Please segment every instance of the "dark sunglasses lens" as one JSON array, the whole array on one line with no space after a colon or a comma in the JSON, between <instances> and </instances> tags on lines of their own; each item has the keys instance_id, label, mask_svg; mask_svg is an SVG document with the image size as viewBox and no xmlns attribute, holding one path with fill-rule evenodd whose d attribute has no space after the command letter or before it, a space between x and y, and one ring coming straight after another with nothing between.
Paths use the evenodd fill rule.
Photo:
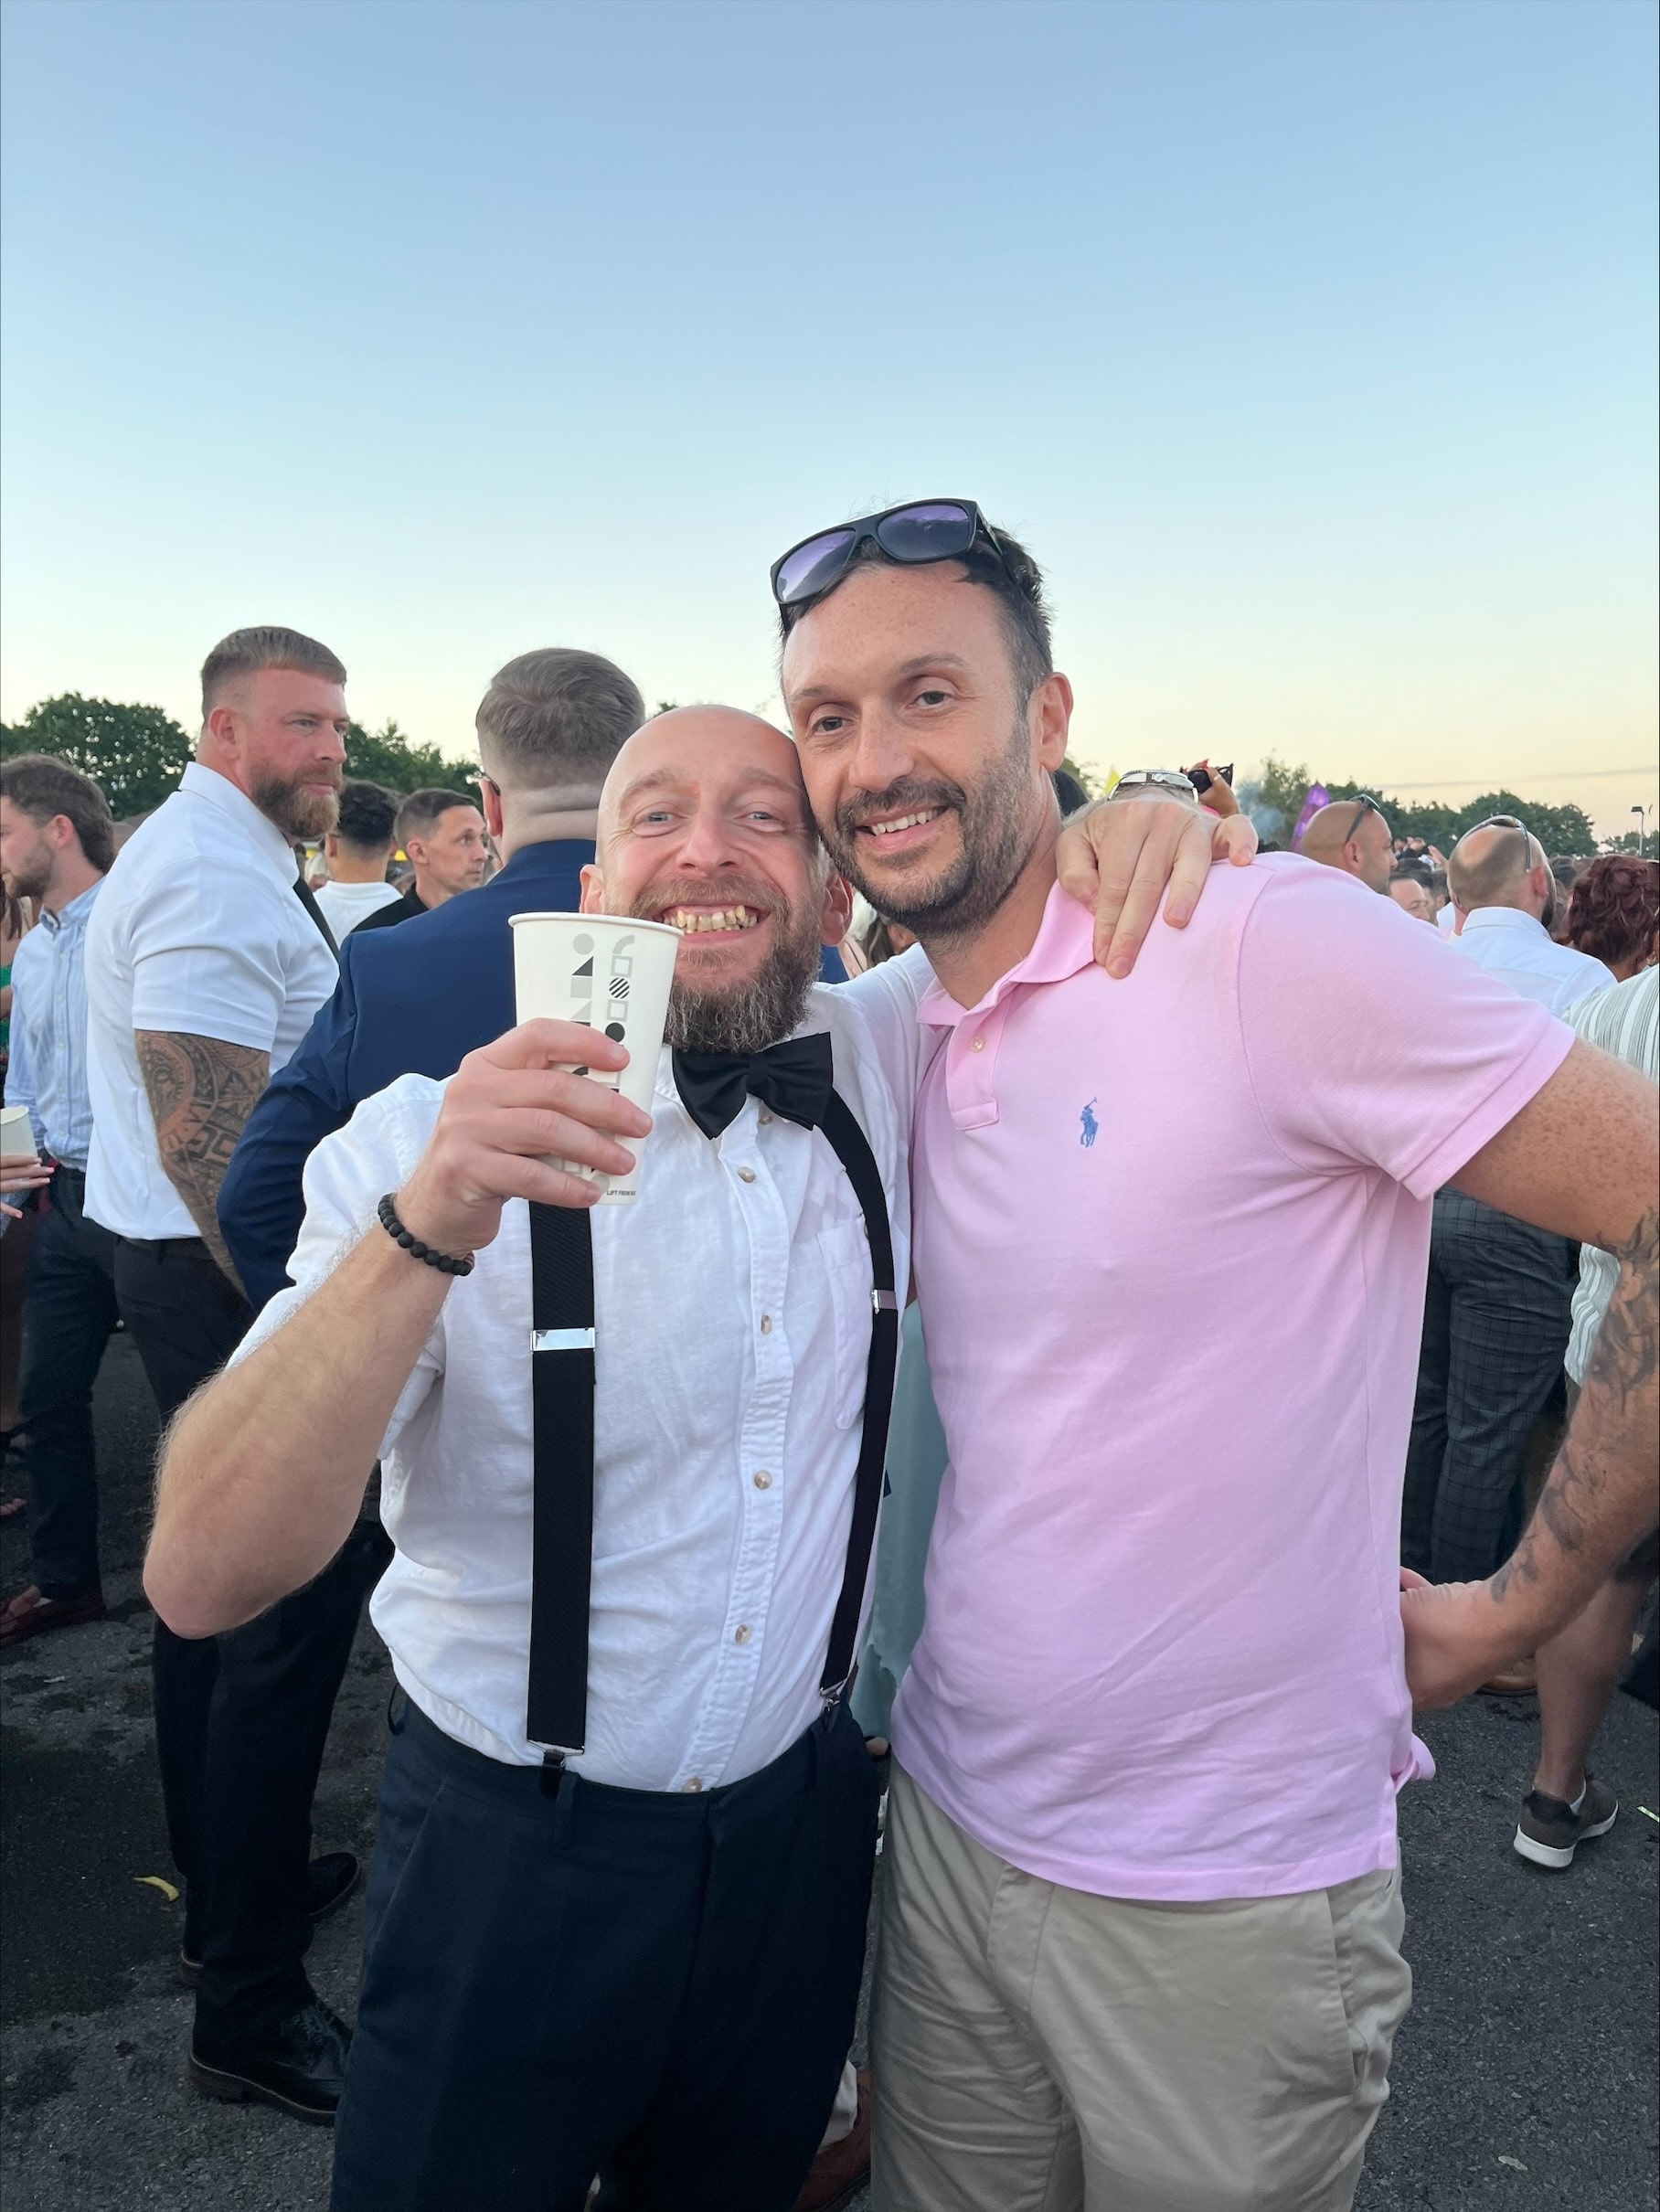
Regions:
<instances>
[{"instance_id":1,"label":"dark sunglasses lens","mask_svg":"<svg viewBox=\"0 0 1660 2212\"><path fill-rule=\"evenodd\" d=\"M950 558L966 551L975 534L973 516L958 503L931 503L904 507L884 518L875 533L883 550L898 561L918 563Z\"/></svg>"},{"instance_id":2,"label":"dark sunglasses lens","mask_svg":"<svg viewBox=\"0 0 1660 2212\"><path fill-rule=\"evenodd\" d=\"M790 604L809 596L832 580L840 569L841 559L853 542L853 530L844 527L819 535L793 550L780 566L775 585L776 597L781 604Z\"/></svg>"}]
</instances>

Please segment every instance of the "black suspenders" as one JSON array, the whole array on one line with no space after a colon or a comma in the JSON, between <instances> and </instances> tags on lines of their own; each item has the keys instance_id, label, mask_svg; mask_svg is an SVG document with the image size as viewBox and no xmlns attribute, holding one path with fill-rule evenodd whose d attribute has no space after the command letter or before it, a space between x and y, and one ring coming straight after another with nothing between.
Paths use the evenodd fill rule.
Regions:
<instances>
[{"instance_id":1,"label":"black suspenders","mask_svg":"<svg viewBox=\"0 0 1660 2212\"><path fill-rule=\"evenodd\" d=\"M594 1377L594 1300L591 1217L588 1211L531 1205L534 1518L527 1735L553 1769L585 1748L593 1495ZM853 1671L855 1644L879 1505L899 1345L899 1313L890 1230L879 1171L863 1130L838 1093L832 1092L821 1128L852 1185L864 1216L872 1265L872 1327L851 1531L819 1692L828 1708L838 1701Z\"/></svg>"}]
</instances>

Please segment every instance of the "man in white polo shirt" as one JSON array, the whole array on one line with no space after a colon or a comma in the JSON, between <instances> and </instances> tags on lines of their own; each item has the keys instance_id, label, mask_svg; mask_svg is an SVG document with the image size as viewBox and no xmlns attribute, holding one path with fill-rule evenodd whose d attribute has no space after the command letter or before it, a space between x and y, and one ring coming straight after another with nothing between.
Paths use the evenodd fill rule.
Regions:
<instances>
[{"instance_id":1,"label":"man in white polo shirt","mask_svg":"<svg viewBox=\"0 0 1660 2212\"><path fill-rule=\"evenodd\" d=\"M347 722L342 665L327 648L291 630L259 627L223 639L204 665L202 738L178 791L141 826L118 856L87 927L88 1074L93 1117L86 1212L116 1234L115 1295L165 1420L232 1352L252 1317L215 1218L218 1186L244 1122L271 1073L290 1057L337 980L335 943L299 875L293 846L334 824ZM171 1847L187 1889L181 1973L198 1990L193 2054L251 2093L309 2119L328 2120L339 2095L347 2031L314 1997L302 1964L312 1920L344 1900L358 1874L348 1853L309 1862L311 1802L329 1719L380 1536L366 1529L313 1584L246 1634L186 1642L156 1622L154 1673L157 1743Z\"/></svg>"}]
</instances>

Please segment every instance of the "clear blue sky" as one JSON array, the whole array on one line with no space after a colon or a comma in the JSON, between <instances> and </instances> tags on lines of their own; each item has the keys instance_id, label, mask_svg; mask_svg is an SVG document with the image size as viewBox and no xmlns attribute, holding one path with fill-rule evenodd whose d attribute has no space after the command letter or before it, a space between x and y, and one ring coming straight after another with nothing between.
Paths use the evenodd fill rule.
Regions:
<instances>
[{"instance_id":1,"label":"clear blue sky","mask_svg":"<svg viewBox=\"0 0 1660 2212\"><path fill-rule=\"evenodd\" d=\"M5 655L0 706L8 719L59 689L160 702L191 724L194 669L225 629L275 619L316 632L349 664L353 710L463 753L492 667L532 644L578 643L612 654L654 697L769 701L774 683L768 560L814 526L900 497L963 493L1026 538L1051 575L1059 657L1078 686L1077 750L1098 763L1290 755L1325 773L1463 798L1495 781L1587 804L1608 827L1655 795L1655 11L1649 0L10 0L5 13Z\"/></svg>"}]
</instances>

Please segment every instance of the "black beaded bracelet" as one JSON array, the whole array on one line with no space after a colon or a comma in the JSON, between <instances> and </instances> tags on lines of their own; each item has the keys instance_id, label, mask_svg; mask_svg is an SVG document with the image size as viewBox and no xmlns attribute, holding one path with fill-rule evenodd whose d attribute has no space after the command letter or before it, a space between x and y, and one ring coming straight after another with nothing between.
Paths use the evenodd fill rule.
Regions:
<instances>
[{"instance_id":1,"label":"black beaded bracelet","mask_svg":"<svg viewBox=\"0 0 1660 2212\"><path fill-rule=\"evenodd\" d=\"M392 1193L382 1196L377 1209L379 1221L389 1236L412 1257L443 1273L455 1277L464 1277L473 1271L475 1262L472 1255L456 1257L435 1250L408 1230L396 1213Z\"/></svg>"}]
</instances>

